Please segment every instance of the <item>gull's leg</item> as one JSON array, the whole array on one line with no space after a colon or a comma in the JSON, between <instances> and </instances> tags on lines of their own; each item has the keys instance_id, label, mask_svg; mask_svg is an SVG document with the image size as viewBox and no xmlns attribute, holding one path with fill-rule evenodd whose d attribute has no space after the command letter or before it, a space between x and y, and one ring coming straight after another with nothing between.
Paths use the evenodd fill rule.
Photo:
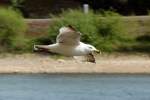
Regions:
<instances>
[{"instance_id":1,"label":"gull's leg","mask_svg":"<svg viewBox=\"0 0 150 100\"><path fill-rule=\"evenodd\" d=\"M87 58L87 62L89 62L96 63L94 55L91 53L86 56Z\"/></svg>"}]
</instances>

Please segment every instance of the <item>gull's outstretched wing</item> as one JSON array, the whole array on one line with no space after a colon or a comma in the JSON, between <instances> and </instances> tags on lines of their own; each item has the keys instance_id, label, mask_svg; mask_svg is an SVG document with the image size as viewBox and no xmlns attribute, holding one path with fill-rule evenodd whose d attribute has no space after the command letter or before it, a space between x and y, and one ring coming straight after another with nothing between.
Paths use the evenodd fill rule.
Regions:
<instances>
[{"instance_id":1,"label":"gull's outstretched wing","mask_svg":"<svg viewBox=\"0 0 150 100\"><path fill-rule=\"evenodd\" d=\"M63 27L59 29L59 34L57 35L56 42L59 43L63 44L64 45L78 45L80 42L81 33L76 31L71 25L66 26L68 27Z\"/></svg>"}]
</instances>

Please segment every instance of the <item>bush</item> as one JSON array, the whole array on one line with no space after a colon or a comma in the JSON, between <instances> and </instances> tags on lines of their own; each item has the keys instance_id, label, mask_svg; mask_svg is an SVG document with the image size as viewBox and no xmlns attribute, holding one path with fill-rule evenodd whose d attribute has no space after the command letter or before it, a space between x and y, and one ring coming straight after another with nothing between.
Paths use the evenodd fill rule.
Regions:
<instances>
[{"instance_id":1,"label":"bush","mask_svg":"<svg viewBox=\"0 0 150 100\"><path fill-rule=\"evenodd\" d=\"M24 20L20 14L15 11L11 10L13 9L5 8L0 8L0 51L4 51L17 50L21 50L25 48L22 48L26 45L25 42L26 40L24 38L24 33L26 29L26 25L24 21Z\"/></svg>"},{"instance_id":2,"label":"bush","mask_svg":"<svg viewBox=\"0 0 150 100\"><path fill-rule=\"evenodd\" d=\"M122 45L127 42L130 42L130 40L126 33L127 32L125 26L123 22L123 20L122 20L120 15L114 12L110 11L106 11L100 14L101 17L99 17L98 22L98 23L97 27L99 36L97 37L101 37L101 39L98 43L97 41L97 45L95 45L102 49L106 51L112 51L118 49L120 45ZM102 45L99 45L100 44Z\"/></svg>"},{"instance_id":3,"label":"bush","mask_svg":"<svg viewBox=\"0 0 150 100\"><path fill-rule=\"evenodd\" d=\"M69 10L64 12L58 16L53 16L51 17L55 19L55 22L49 28L49 38L51 43L55 43L55 39L59 32L58 31L60 27L68 25L72 25L76 28L82 33L83 33L81 39L83 42L91 44L104 51L112 51L116 49L125 39L124 38L125 29L123 26L123 21L121 21L120 16L120 15L114 12L110 11L106 11L95 14L92 10L88 14L84 14L81 10Z\"/></svg>"}]
</instances>

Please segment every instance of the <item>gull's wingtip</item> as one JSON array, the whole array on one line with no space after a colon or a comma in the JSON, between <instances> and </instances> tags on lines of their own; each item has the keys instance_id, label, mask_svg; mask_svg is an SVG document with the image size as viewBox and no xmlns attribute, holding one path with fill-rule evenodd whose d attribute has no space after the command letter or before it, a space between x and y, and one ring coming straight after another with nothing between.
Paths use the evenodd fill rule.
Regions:
<instances>
[{"instance_id":1,"label":"gull's wingtip","mask_svg":"<svg viewBox=\"0 0 150 100\"><path fill-rule=\"evenodd\" d=\"M34 43L33 47L33 51L37 51L38 49Z\"/></svg>"},{"instance_id":2,"label":"gull's wingtip","mask_svg":"<svg viewBox=\"0 0 150 100\"><path fill-rule=\"evenodd\" d=\"M74 31L76 31L75 27L73 27L73 26L69 24L68 27Z\"/></svg>"}]
</instances>

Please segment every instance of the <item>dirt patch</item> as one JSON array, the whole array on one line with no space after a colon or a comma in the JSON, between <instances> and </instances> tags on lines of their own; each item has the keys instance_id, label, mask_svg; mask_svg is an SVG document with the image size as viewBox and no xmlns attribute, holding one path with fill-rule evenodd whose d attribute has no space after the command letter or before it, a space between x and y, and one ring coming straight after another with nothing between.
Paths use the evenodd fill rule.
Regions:
<instances>
[{"instance_id":1,"label":"dirt patch","mask_svg":"<svg viewBox=\"0 0 150 100\"><path fill-rule=\"evenodd\" d=\"M58 57L42 55L32 54L26 54L16 55L9 54L5 55L1 55L0 58L0 73L134 73L150 73L150 57L149 57L146 55L128 55L124 54L120 55L114 54L116 55L106 55L96 56L97 62L96 60L96 65L95 63L83 62L79 60L74 60L73 58L63 57Z\"/></svg>"}]
</instances>

